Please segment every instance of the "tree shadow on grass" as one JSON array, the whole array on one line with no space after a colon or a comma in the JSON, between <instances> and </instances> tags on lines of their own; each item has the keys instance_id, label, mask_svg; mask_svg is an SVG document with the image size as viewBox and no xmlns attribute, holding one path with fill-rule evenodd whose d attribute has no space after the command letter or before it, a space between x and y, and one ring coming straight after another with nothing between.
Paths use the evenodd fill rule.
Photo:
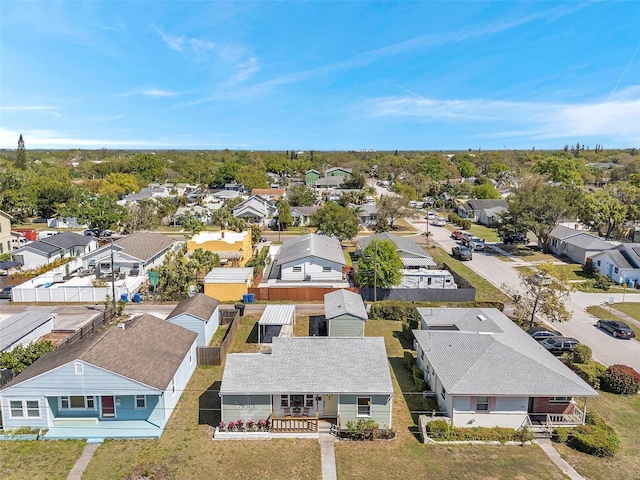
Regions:
<instances>
[{"instance_id":1,"label":"tree shadow on grass","mask_svg":"<svg viewBox=\"0 0 640 480\"><path fill-rule=\"evenodd\" d=\"M412 349L413 347L413 341L411 340L406 339L404 333L403 335L403 331L393 331L393 336L398 339L403 349Z\"/></svg>"},{"instance_id":2,"label":"tree shadow on grass","mask_svg":"<svg viewBox=\"0 0 640 480\"><path fill-rule=\"evenodd\" d=\"M199 407L198 424L203 425L209 425L213 427L217 427L221 420L221 400L219 396L221 381L216 381L206 389L199 397Z\"/></svg>"},{"instance_id":3,"label":"tree shadow on grass","mask_svg":"<svg viewBox=\"0 0 640 480\"><path fill-rule=\"evenodd\" d=\"M309 336L327 336L326 320L324 315L309 315Z\"/></svg>"}]
</instances>

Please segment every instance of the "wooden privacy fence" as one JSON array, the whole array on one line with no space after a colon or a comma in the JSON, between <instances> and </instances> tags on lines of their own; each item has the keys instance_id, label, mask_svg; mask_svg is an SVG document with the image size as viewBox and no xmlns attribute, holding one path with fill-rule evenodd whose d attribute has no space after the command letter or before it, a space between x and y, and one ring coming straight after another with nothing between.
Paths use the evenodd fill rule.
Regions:
<instances>
[{"instance_id":1,"label":"wooden privacy fence","mask_svg":"<svg viewBox=\"0 0 640 480\"><path fill-rule=\"evenodd\" d=\"M59 348L65 345L71 344L85 337L94 333L102 326L110 322L115 316L115 312L113 308L109 307L94 317L90 322L58 344L55 348Z\"/></svg>"},{"instance_id":2,"label":"wooden privacy fence","mask_svg":"<svg viewBox=\"0 0 640 480\"><path fill-rule=\"evenodd\" d=\"M273 301L284 300L301 302L308 301L324 301L324 294L339 290L341 288L318 288L310 285L307 287L275 287L249 288L247 293L254 294L256 301ZM360 293L359 287L350 287L345 289L356 293Z\"/></svg>"},{"instance_id":3,"label":"wooden privacy fence","mask_svg":"<svg viewBox=\"0 0 640 480\"><path fill-rule=\"evenodd\" d=\"M196 351L197 365L202 365L219 366L223 363L234 337L239 324L239 310L220 310L220 317L219 319L220 325L229 325L227 333L220 346L212 347L197 347Z\"/></svg>"}]
</instances>

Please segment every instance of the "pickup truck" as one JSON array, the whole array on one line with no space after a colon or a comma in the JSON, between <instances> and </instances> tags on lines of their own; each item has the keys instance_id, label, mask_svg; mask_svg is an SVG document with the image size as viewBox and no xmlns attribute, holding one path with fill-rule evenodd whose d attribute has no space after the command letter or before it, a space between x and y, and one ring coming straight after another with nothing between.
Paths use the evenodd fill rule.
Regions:
<instances>
[{"instance_id":1,"label":"pickup truck","mask_svg":"<svg viewBox=\"0 0 640 480\"><path fill-rule=\"evenodd\" d=\"M520 244L527 245L531 240L523 233L512 233L510 234L506 234L502 236L502 241L505 245L514 244Z\"/></svg>"}]
</instances>

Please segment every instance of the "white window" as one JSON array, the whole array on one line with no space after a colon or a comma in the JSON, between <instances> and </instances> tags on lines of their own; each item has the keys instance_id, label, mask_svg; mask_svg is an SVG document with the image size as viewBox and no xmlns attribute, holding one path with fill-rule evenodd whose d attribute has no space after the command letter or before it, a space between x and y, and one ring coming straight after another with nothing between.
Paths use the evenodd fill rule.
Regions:
<instances>
[{"instance_id":1,"label":"white window","mask_svg":"<svg viewBox=\"0 0 640 480\"><path fill-rule=\"evenodd\" d=\"M75 374L82 374L84 373L83 368L83 364L81 363L75 363L74 366L75 370Z\"/></svg>"},{"instance_id":2,"label":"white window","mask_svg":"<svg viewBox=\"0 0 640 480\"><path fill-rule=\"evenodd\" d=\"M27 400L25 401L19 400L17 401L9 401L10 411L10 418L22 418L26 417L31 418L40 418L39 400Z\"/></svg>"},{"instance_id":3,"label":"white window","mask_svg":"<svg viewBox=\"0 0 640 480\"><path fill-rule=\"evenodd\" d=\"M60 396L60 409L95 409L95 398L92 396Z\"/></svg>"},{"instance_id":4,"label":"white window","mask_svg":"<svg viewBox=\"0 0 640 480\"><path fill-rule=\"evenodd\" d=\"M476 398L476 411L483 412L488 412L489 410L489 397L485 396L480 396Z\"/></svg>"},{"instance_id":5,"label":"white window","mask_svg":"<svg viewBox=\"0 0 640 480\"><path fill-rule=\"evenodd\" d=\"M371 417L371 398L367 397L358 397L357 400L357 417Z\"/></svg>"},{"instance_id":6,"label":"white window","mask_svg":"<svg viewBox=\"0 0 640 480\"><path fill-rule=\"evenodd\" d=\"M135 409L146 409L146 395L136 395L135 400Z\"/></svg>"},{"instance_id":7,"label":"white window","mask_svg":"<svg viewBox=\"0 0 640 480\"><path fill-rule=\"evenodd\" d=\"M292 270L293 270L294 273L298 273L302 272L302 267L300 266L294 266Z\"/></svg>"},{"instance_id":8,"label":"white window","mask_svg":"<svg viewBox=\"0 0 640 480\"><path fill-rule=\"evenodd\" d=\"M280 405L282 408L289 407L289 396L287 395L281 395L281 400Z\"/></svg>"},{"instance_id":9,"label":"white window","mask_svg":"<svg viewBox=\"0 0 640 480\"><path fill-rule=\"evenodd\" d=\"M314 396L312 395L307 394L305 397L305 407L313 407L314 405Z\"/></svg>"},{"instance_id":10,"label":"white window","mask_svg":"<svg viewBox=\"0 0 640 480\"><path fill-rule=\"evenodd\" d=\"M322 268L323 273L330 273L332 271L330 266L323 266L323 270Z\"/></svg>"},{"instance_id":11,"label":"white window","mask_svg":"<svg viewBox=\"0 0 640 480\"><path fill-rule=\"evenodd\" d=\"M568 397L564 396L566 397L550 397L549 400L550 403L570 403L572 399L572 397Z\"/></svg>"}]
</instances>

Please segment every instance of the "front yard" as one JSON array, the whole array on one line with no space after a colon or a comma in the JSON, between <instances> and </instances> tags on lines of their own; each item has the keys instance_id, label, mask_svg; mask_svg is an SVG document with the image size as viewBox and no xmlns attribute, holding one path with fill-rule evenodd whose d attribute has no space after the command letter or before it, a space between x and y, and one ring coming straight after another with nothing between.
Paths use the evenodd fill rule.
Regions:
<instances>
[{"instance_id":1,"label":"front yard","mask_svg":"<svg viewBox=\"0 0 640 480\"><path fill-rule=\"evenodd\" d=\"M87 443L83 440L49 441L8 441L0 441L0 478L8 480L22 480L27 479L34 480L57 479L65 479L75 462L82 452Z\"/></svg>"}]
</instances>

